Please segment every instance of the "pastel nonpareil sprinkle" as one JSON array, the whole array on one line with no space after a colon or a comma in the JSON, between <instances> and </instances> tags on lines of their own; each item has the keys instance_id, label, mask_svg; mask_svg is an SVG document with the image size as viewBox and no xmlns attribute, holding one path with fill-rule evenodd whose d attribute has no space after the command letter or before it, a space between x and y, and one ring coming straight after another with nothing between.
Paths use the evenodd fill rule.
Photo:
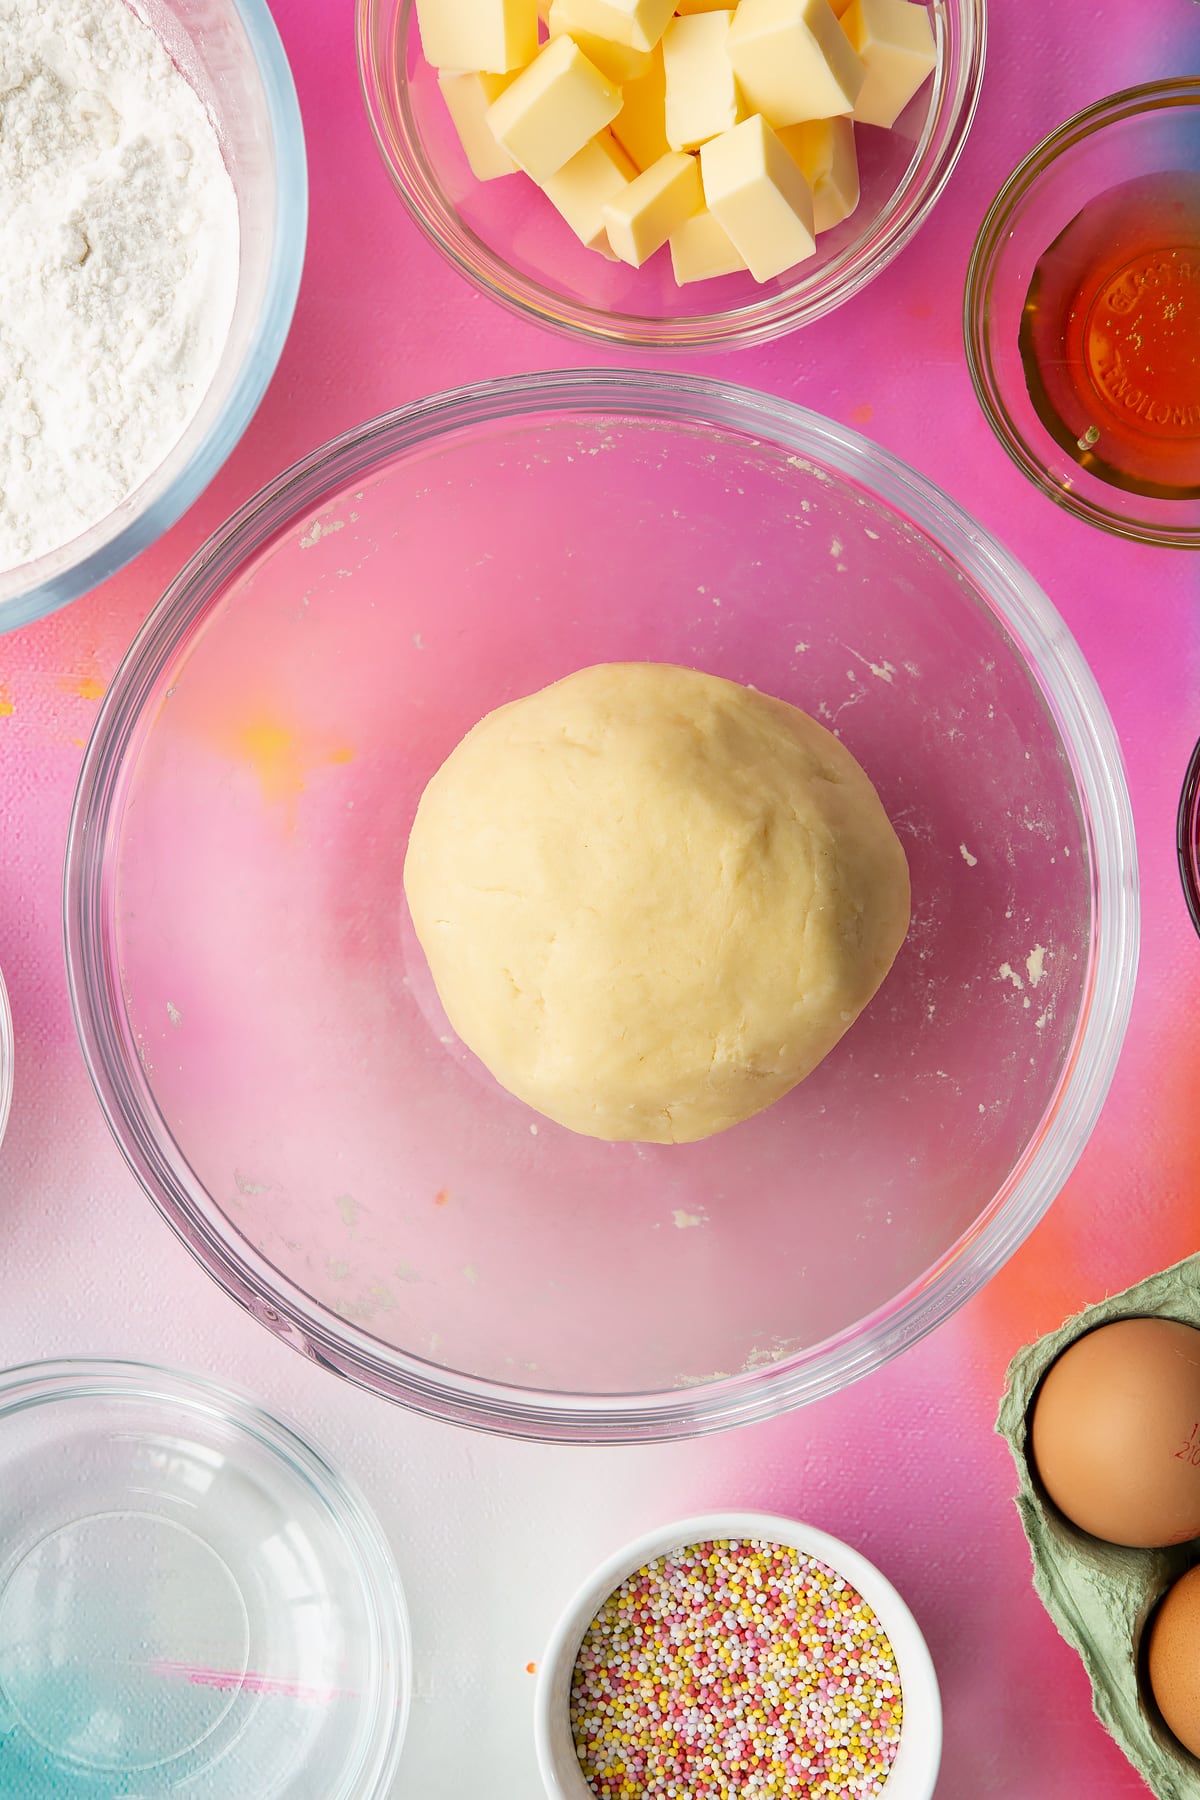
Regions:
<instances>
[{"instance_id":1,"label":"pastel nonpareil sprinkle","mask_svg":"<svg viewBox=\"0 0 1200 1800\"><path fill-rule=\"evenodd\" d=\"M719 1540L686 1546L654 1560L632 1574L611 1594L586 1631L574 1668L570 1703L572 1732L581 1768L597 1800L865 1800L881 1793L899 1744L903 1712L895 1650L870 1606L838 1572L795 1548L759 1540Z\"/></svg>"}]
</instances>

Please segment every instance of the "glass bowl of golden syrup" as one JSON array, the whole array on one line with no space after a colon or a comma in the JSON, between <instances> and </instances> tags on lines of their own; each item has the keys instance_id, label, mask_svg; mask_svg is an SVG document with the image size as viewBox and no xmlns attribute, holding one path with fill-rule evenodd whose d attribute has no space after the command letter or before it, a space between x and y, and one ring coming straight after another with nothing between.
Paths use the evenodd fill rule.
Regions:
<instances>
[{"instance_id":1,"label":"glass bowl of golden syrup","mask_svg":"<svg viewBox=\"0 0 1200 1800\"><path fill-rule=\"evenodd\" d=\"M984 219L969 264L964 305L965 348L977 396L1001 443L1030 479L1062 507L1091 523L1128 538L1175 547L1200 548L1200 75L1126 89L1080 112L1044 140L1013 173Z\"/></svg>"}]
</instances>

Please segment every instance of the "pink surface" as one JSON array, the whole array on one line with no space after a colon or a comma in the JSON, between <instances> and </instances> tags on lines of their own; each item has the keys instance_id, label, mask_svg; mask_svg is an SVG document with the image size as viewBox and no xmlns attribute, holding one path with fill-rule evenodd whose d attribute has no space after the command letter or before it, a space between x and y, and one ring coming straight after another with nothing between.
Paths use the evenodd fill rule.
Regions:
<instances>
[{"instance_id":1,"label":"pink surface","mask_svg":"<svg viewBox=\"0 0 1200 1800\"><path fill-rule=\"evenodd\" d=\"M1034 1599L1005 1450L990 1428L1011 1351L1082 1305L1200 1246L1200 1127L1195 1100L1200 1054L1200 951L1180 896L1173 851L1174 804L1200 720L1200 564L1186 556L1122 545L1069 520L1027 487L993 440L975 405L962 359L959 306L969 244L988 201L1017 159L1066 114L1120 85L1200 67L1200 10L1188 0L1151 0L1144 8L1066 0L1051 12L1026 0L993 9L988 73L977 124L947 194L913 245L844 313L761 351L686 364L788 396L866 432L941 484L1023 559L1064 615L1094 667L1124 743L1142 858L1144 957L1127 1049L1100 1126L1059 1202L994 1283L922 1346L841 1396L738 1436L638 1452L568 1452L468 1438L397 1413L319 1374L235 1312L175 1244L118 1160L81 1070L61 970L59 881L72 787L99 696L130 637L174 572L229 511L295 457L340 429L432 389L484 376L596 360L502 315L445 269L408 220L380 168L360 107L348 9L319 0L276 0L309 131L313 210L308 262L293 334L264 406L224 473L170 537L121 576L64 613L0 643L0 739L6 779L0 814L0 956L16 1016L18 1071L13 1117L0 1159L0 1360L115 1351L189 1363L244 1381L315 1434L364 1486L387 1525L411 1594L418 1661L413 1723L396 1795L527 1800L538 1791L529 1724L530 1674L558 1608L592 1562L632 1534L676 1513L727 1504L793 1512L870 1554L905 1594L929 1638L947 1703L942 1800L1060 1800L1068 1794L1119 1800L1146 1791L1090 1714L1086 1678Z\"/></svg>"}]
</instances>

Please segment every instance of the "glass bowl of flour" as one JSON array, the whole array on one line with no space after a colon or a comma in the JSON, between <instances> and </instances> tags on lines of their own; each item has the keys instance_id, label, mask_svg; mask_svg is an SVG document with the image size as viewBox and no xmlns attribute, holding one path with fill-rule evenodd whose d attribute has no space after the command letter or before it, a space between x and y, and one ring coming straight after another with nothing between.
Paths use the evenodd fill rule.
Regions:
<instances>
[{"instance_id":1,"label":"glass bowl of flour","mask_svg":"<svg viewBox=\"0 0 1200 1800\"><path fill-rule=\"evenodd\" d=\"M764 1417L838 1389L916 1341L979 1289L1045 1213L1089 1137L1115 1066L1131 1004L1137 940L1136 849L1118 742L1084 657L1030 575L929 482L862 438L784 401L676 373L572 371L505 380L434 397L344 435L290 470L225 524L169 588L110 685L84 759L66 856L66 937L72 1004L92 1079L122 1153L165 1218L231 1297L307 1356L392 1400L487 1430L576 1442L682 1437ZM594 664L679 663L797 705L832 729L871 777L906 851L914 902L908 938L879 993L817 1069L766 1110L696 1143L607 1142L564 1128L503 1089L450 1026L405 902L402 873L419 796L457 742L490 710Z\"/></svg>"},{"instance_id":2,"label":"glass bowl of flour","mask_svg":"<svg viewBox=\"0 0 1200 1800\"><path fill-rule=\"evenodd\" d=\"M203 490L245 430L276 366L294 310L308 220L303 126L286 57L264 0L210 0L201 11L178 0L40 0L36 9L0 0L0 477L0 629L13 629L62 606L113 573L162 534Z\"/></svg>"}]
</instances>

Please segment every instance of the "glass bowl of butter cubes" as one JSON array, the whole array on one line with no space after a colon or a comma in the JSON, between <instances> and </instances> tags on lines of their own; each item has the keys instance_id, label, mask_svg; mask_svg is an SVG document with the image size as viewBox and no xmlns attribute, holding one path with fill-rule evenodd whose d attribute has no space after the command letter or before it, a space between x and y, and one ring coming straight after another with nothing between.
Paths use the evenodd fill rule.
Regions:
<instances>
[{"instance_id":1,"label":"glass bowl of butter cubes","mask_svg":"<svg viewBox=\"0 0 1200 1800\"><path fill-rule=\"evenodd\" d=\"M910 239L935 203L963 147L978 97L985 48L985 0L555 0L358 0L358 54L367 110L385 165L418 225L468 280L512 310L580 339L673 350L752 344L776 338L833 310L869 282Z\"/></svg>"}]
</instances>

